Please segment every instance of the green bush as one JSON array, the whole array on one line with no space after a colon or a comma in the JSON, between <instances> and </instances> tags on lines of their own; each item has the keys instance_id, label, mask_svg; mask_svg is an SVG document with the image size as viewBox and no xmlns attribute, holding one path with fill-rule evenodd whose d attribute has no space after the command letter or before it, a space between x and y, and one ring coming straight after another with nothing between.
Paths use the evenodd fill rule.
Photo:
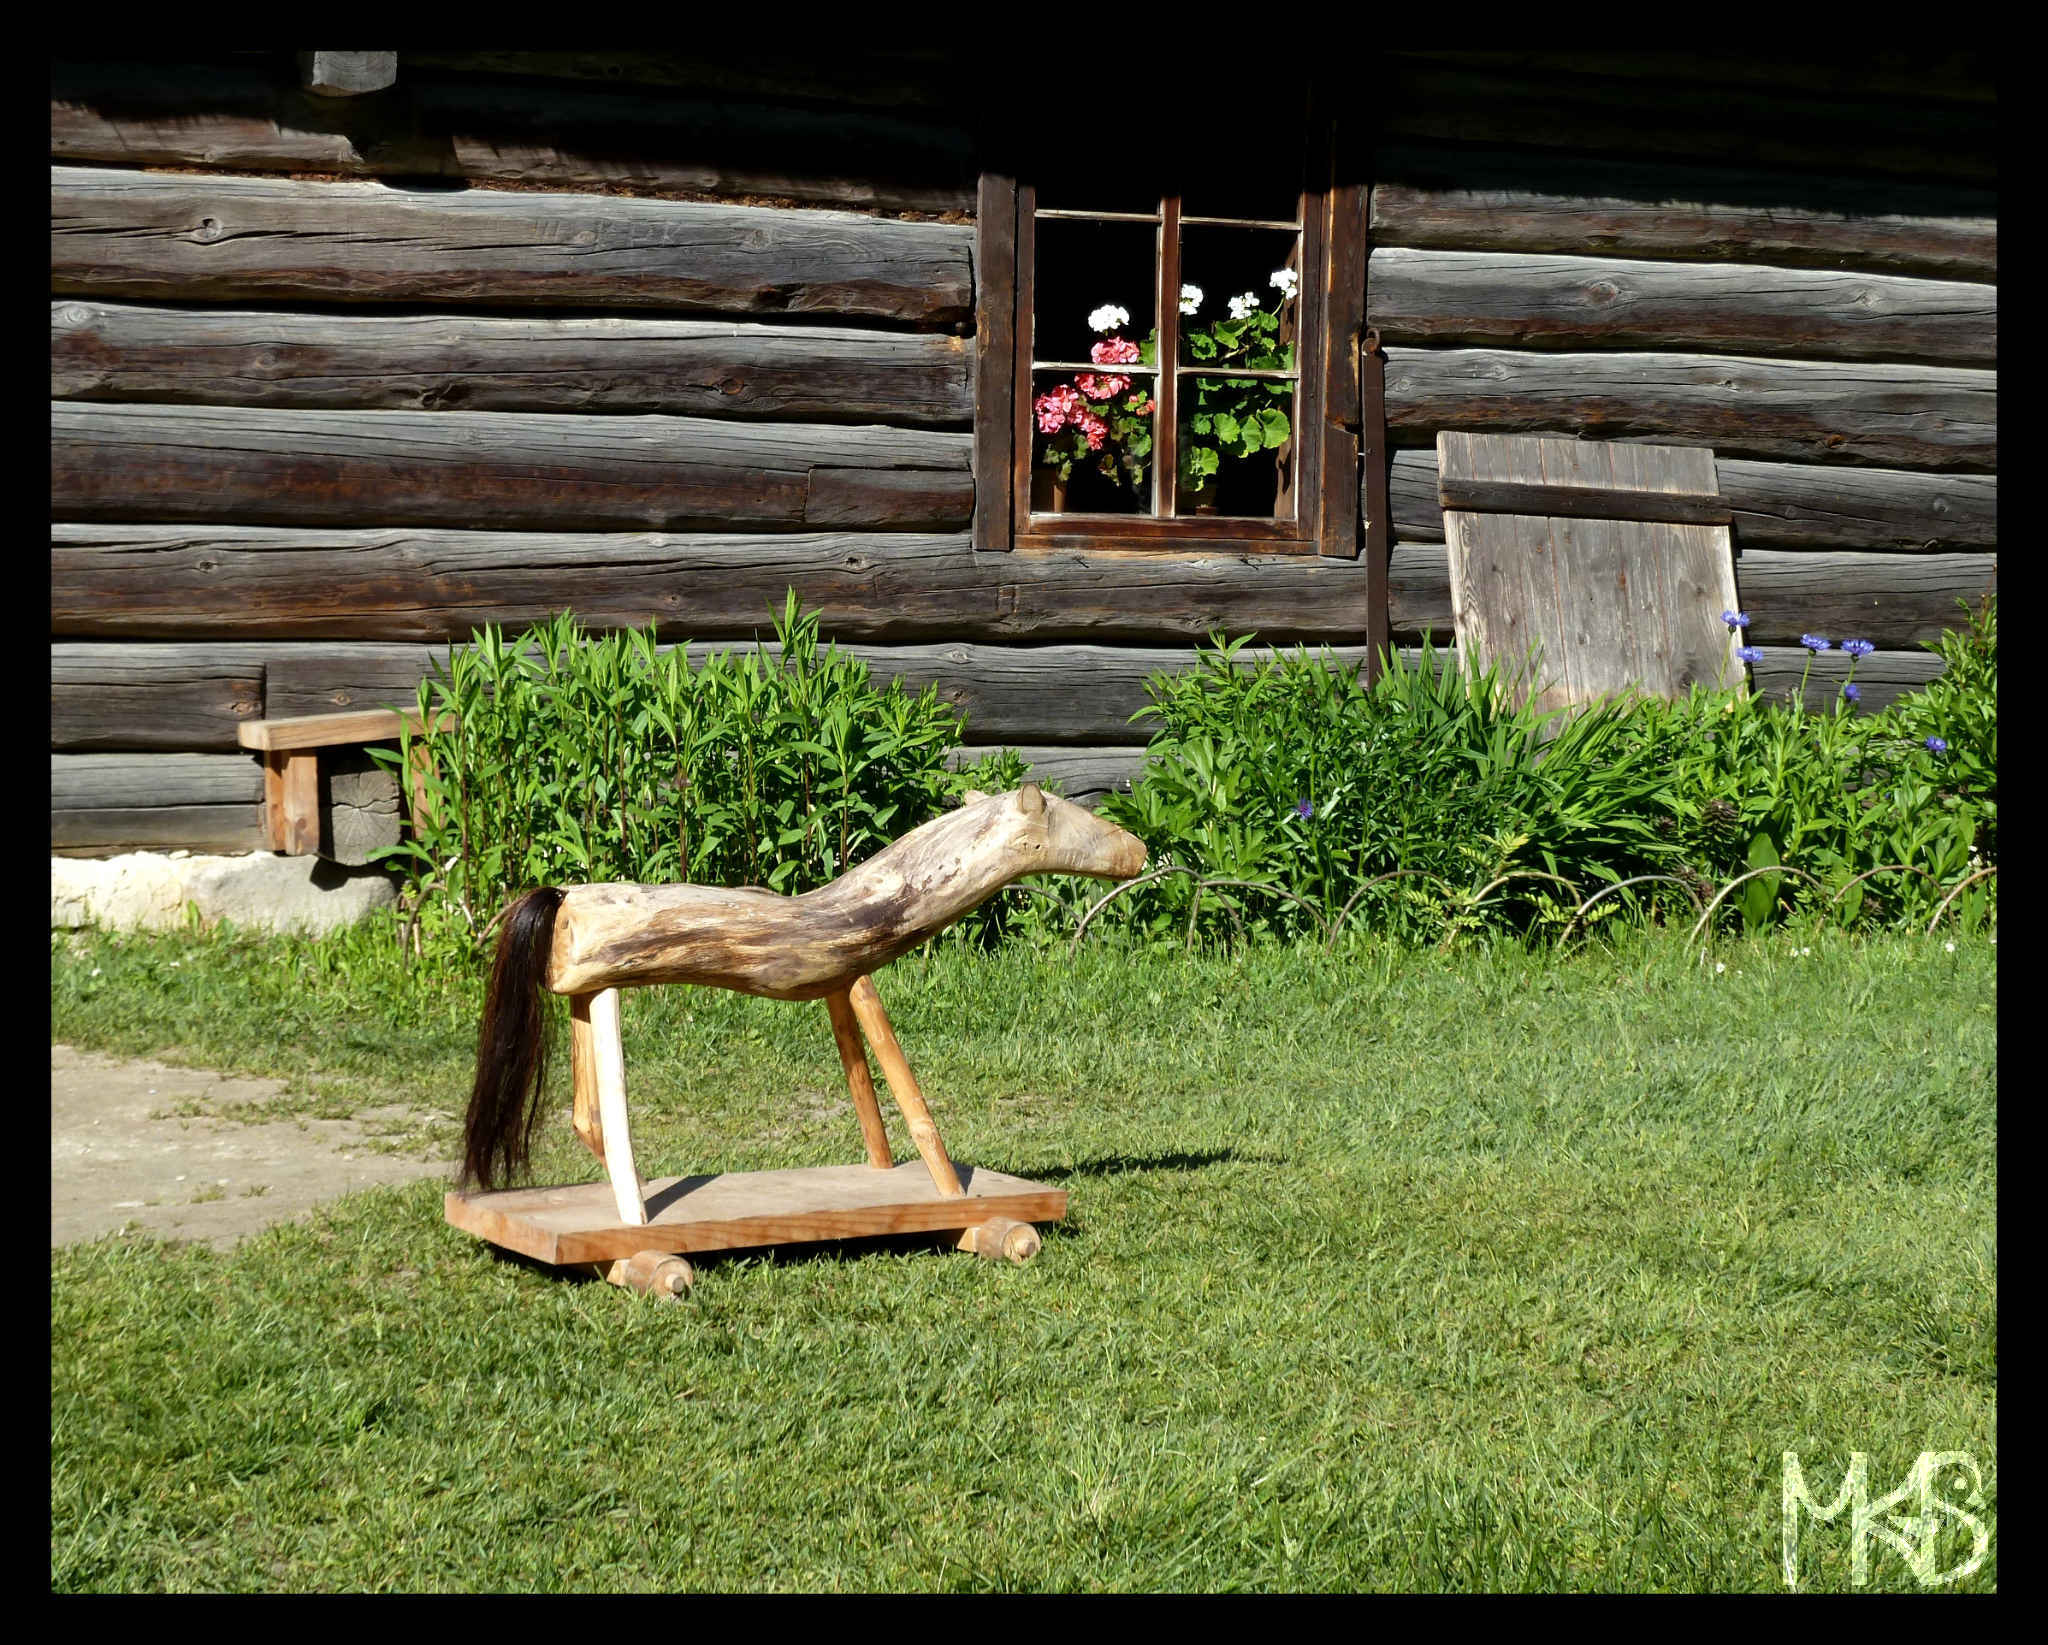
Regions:
<instances>
[{"instance_id":1,"label":"green bush","mask_svg":"<svg viewBox=\"0 0 2048 1645\"><path fill-rule=\"evenodd\" d=\"M1633 735L1629 705L1613 702L1556 722L1514 701L1493 671L1471 675L1425 641L1419 666L1390 653L1379 681L1302 650L1245 665L1219 638L1191 670L1150 681L1148 714L1159 721L1140 782L1105 805L1105 813L1146 840L1156 867L1175 865L1252 884L1196 890L1193 876L1172 876L1134 896L1131 919L1150 934L1177 931L1196 915L1201 929L1295 936L1325 929L1357 899L1348 918L1417 937L1535 914L1558 918L1599 885L1621 879L1661 853L1650 822L1661 779L1649 747Z\"/></svg>"},{"instance_id":2,"label":"green bush","mask_svg":"<svg viewBox=\"0 0 2048 1645\"><path fill-rule=\"evenodd\" d=\"M1150 942L1318 939L1360 928L1423 941L1483 930L1539 938L1618 917L1692 916L1731 878L1766 867L1721 904L1721 920L1757 927L1799 912L1880 925L1925 922L1959 880L1996 861L1996 608L1990 601L1965 629L1943 635L1944 676L1874 715L1841 698L1827 712L1704 688L1677 702L1624 698L1554 717L1517 704L1496 673L1468 674L1426 640L1418 665L1391 654L1379 680L1304 650L1250 662L1219 637L1186 668L1148 682L1154 731L1140 780L1102 812L1146 841L1153 878L1117 899L1098 924ZM426 732L424 828L389 854L408 874L406 902L422 935L460 947L485 941L499 907L529 885L614 880L760 886L796 894L820 885L955 802L962 788L1014 789L1024 770L1009 748L956 775L944 768L966 725L935 693L876 687L863 663L819 644L819 614L801 612L792 592L775 627L780 652L714 653L693 666L687 648L659 649L653 630L591 637L567 614L512 641L487 628L419 691L422 717L453 709L455 727ZM1106 888L1089 880L1014 885L957 928L953 940L1065 942ZM1966 927L1991 917L1996 880L1981 880L1952 905ZM1582 917L1573 912L1603 886L1620 888Z\"/></svg>"},{"instance_id":3,"label":"green bush","mask_svg":"<svg viewBox=\"0 0 2048 1645\"><path fill-rule=\"evenodd\" d=\"M433 728L441 710L457 716L450 729L428 729L382 759L402 770L418 742L425 760L420 831L386 853L407 875L406 900L428 939L481 942L507 900L532 885L613 881L759 886L794 895L823 884L953 803L964 786L999 787L1007 769L999 759L957 774L946 771L946 753L961 740L962 718L929 687L920 694L874 683L866 663L819 643L819 614L801 612L792 592L774 628L780 652L713 653L693 663L687 647L659 648L654 629L591 636L567 613L512 640L487 627L418 689L422 724Z\"/></svg>"},{"instance_id":4,"label":"green bush","mask_svg":"<svg viewBox=\"0 0 2048 1645\"><path fill-rule=\"evenodd\" d=\"M1413 938L1483 929L1556 936L1573 924L1571 910L1604 886L1642 880L1593 907L1591 921L1654 910L1690 914L1751 868L1792 867L1750 879L1723 904L1722 918L1758 927L1798 910L1891 924L1925 921L1964 876L1996 861L1996 606L1990 601L1967 629L1943 635L1944 676L1878 714L1863 714L1846 694L1825 713L1742 693L1696 689L1684 700L1620 699L1550 718L1515 703L1494 672L1470 675L1425 642L1419 667L1391 655L1379 681L1303 651L1246 664L1220 637L1190 671L1154 677L1145 714L1158 722L1141 779L1104 812L1146 840L1154 869L1180 869L1120 900L1113 919L1149 938L1299 937L1363 925ZM1965 926L1988 917L1995 891L1983 880L1954 906Z\"/></svg>"}]
</instances>

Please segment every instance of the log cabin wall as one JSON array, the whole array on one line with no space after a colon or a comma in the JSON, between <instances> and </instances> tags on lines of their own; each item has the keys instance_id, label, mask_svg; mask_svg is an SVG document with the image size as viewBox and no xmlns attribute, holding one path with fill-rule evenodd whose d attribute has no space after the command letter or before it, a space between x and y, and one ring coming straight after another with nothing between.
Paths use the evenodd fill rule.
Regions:
<instances>
[{"instance_id":1,"label":"log cabin wall","mask_svg":"<svg viewBox=\"0 0 2048 1645\"><path fill-rule=\"evenodd\" d=\"M1807 663L1801 633L1870 637L1881 649L1856 669L1869 707L1934 676L1940 660L1920 648L1996 584L1996 233L1990 73L1980 61L1913 55L1832 65L1754 61L1735 53L1430 52L1400 57L1386 71L1371 190L1368 319L1384 343L1396 638L1452 626L1433 443L1440 429L1710 445L1735 517L1738 586L1765 659L1752 672L1763 690L1794 691ZM1807 699L1828 707L1846 673L1838 652L1813 667Z\"/></svg>"},{"instance_id":2,"label":"log cabin wall","mask_svg":"<svg viewBox=\"0 0 2048 1645\"><path fill-rule=\"evenodd\" d=\"M754 49L693 59L632 54L402 54L396 86L355 99L302 92L291 53L58 64L53 75L52 849L260 848L260 768L235 746L236 721L405 702L433 656L486 620L519 627L568 606L596 627L657 623L677 641L748 644L790 586L883 675L938 681L979 746L1010 742L1083 798L1136 769L1143 679L1219 628L1358 654L1367 629L1362 561L976 553L970 545L976 106L943 52L777 59ZM1375 121L1368 308L1385 344L1394 536L1389 617L1399 643L1451 629L1432 446L1439 427L1709 443L1737 513L1738 575L1770 687L1798 678L1801 630L1867 634L1883 648L1857 670L1871 704L1929 676L1928 639L1995 576L1995 259L1988 76L1969 63L1790 70L1725 57L1548 60L1538 53L1389 58L1362 95ZM388 782L337 761L335 807L389 808Z\"/></svg>"}]
</instances>

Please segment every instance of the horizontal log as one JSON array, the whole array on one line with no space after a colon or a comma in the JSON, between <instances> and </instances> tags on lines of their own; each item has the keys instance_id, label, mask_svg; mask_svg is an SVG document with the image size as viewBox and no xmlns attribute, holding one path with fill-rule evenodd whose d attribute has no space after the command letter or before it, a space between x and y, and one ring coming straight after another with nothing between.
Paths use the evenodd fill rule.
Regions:
<instances>
[{"instance_id":1,"label":"horizontal log","mask_svg":"<svg viewBox=\"0 0 2048 1645\"><path fill-rule=\"evenodd\" d=\"M1995 98L1995 65L1989 51L1951 50L1918 40L1895 49L1845 48L1831 40L1824 51L1758 53L1742 42L1663 51L1401 48L1397 57L1546 80L1561 76L1595 74L1604 78L1788 89L1805 98L1880 98L1899 102L1940 101L1987 104Z\"/></svg>"},{"instance_id":2,"label":"horizontal log","mask_svg":"<svg viewBox=\"0 0 2048 1645\"><path fill-rule=\"evenodd\" d=\"M1849 660L1836 653L1814 657L1797 646L1786 648L1766 648L1763 660L1751 666L1751 686L1758 695L1777 701L1790 701L1801 695L1809 710L1830 711L1849 677ZM1940 676L1946 665L1938 655L1926 652L1881 652L1861 659L1855 669L1862 713L1876 712Z\"/></svg>"},{"instance_id":3,"label":"horizontal log","mask_svg":"<svg viewBox=\"0 0 2048 1645\"><path fill-rule=\"evenodd\" d=\"M1843 364L1654 353L1551 353L1489 349L1398 348L1386 352L1385 397L1389 437L1397 445L1432 444L1440 430L1500 433L1558 432L1599 439L1645 440L1709 446L1720 456L1837 462L1865 466L1990 472L1996 468L1996 372L1902 364Z\"/></svg>"},{"instance_id":4,"label":"horizontal log","mask_svg":"<svg viewBox=\"0 0 2048 1645\"><path fill-rule=\"evenodd\" d=\"M437 306L576 306L866 319L934 329L972 322L971 230L963 226L883 221L845 213L491 190L407 190L374 183L320 182L52 167L52 292L140 302L428 303Z\"/></svg>"},{"instance_id":5,"label":"horizontal log","mask_svg":"<svg viewBox=\"0 0 2048 1645\"><path fill-rule=\"evenodd\" d=\"M549 319L197 310L61 299L51 303L51 392L53 398L296 409L645 413L808 422L964 427L971 424L970 345L959 337L818 326L782 326L630 316Z\"/></svg>"},{"instance_id":6,"label":"horizontal log","mask_svg":"<svg viewBox=\"0 0 2048 1645\"><path fill-rule=\"evenodd\" d=\"M204 645L55 644L51 648L51 748L70 751L227 751L236 748L236 725L263 716L265 662L262 647L214 644Z\"/></svg>"},{"instance_id":7,"label":"horizontal log","mask_svg":"<svg viewBox=\"0 0 2048 1645\"><path fill-rule=\"evenodd\" d=\"M425 76L409 53L399 85L367 107L306 95L266 64L59 63L52 75L51 152L60 163L202 167L245 171L324 172L347 177L450 177L567 189L771 198L851 209L939 213L972 209L973 187L970 141L959 127L852 108L805 108L747 100L638 93L599 86L519 84Z\"/></svg>"},{"instance_id":8,"label":"horizontal log","mask_svg":"<svg viewBox=\"0 0 2048 1645\"><path fill-rule=\"evenodd\" d=\"M842 651L866 663L878 684L900 679L911 692L935 685L940 699L965 715L969 739L978 742L1130 744L1145 742L1153 728L1131 717L1148 704L1147 679L1195 666L1196 648L1117 647L1088 645L1000 646L965 644L879 646L842 643ZM271 717L415 705L419 681L447 661L446 647L299 646L280 647L266 664L266 701ZM1363 646L1336 646L1329 654L1346 666L1356 666L1366 656ZM715 652L752 649L714 644L690 646L694 662ZM1246 646L1239 655L1246 663L1271 654L1271 648ZM779 649L771 640L762 647L771 656Z\"/></svg>"},{"instance_id":9,"label":"horizontal log","mask_svg":"<svg viewBox=\"0 0 2048 1645\"><path fill-rule=\"evenodd\" d=\"M766 631L790 588L844 640L909 643L953 639L1194 643L1217 629L1279 641L1364 642L1368 569L1362 561L1294 557L975 553L966 535L823 533L765 536L262 529L249 527L58 525L51 532L51 632L70 638L463 641L486 622L517 630L568 608L599 629L657 624L675 638L740 639Z\"/></svg>"},{"instance_id":10,"label":"horizontal log","mask_svg":"<svg viewBox=\"0 0 2048 1645\"><path fill-rule=\"evenodd\" d=\"M491 525L509 529L674 529L739 523L793 530L820 524L932 530L965 527L971 515L970 436L955 433L675 418L452 412L341 412L58 402L52 408L52 510L58 518L370 525Z\"/></svg>"},{"instance_id":11,"label":"horizontal log","mask_svg":"<svg viewBox=\"0 0 2048 1645\"><path fill-rule=\"evenodd\" d=\"M1850 360L1895 360L1954 365L1992 365L1997 359L1997 291L1990 285L1862 273L1476 251L1377 247L1368 270L1368 317L1386 344L1446 344L1545 349L1629 349Z\"/></svg>"},{"instance_id":12,"label":"horizontal log","mask_svg":"<svg viewBox=\"0 0 2048 1645\"><path fill-rule=\"evenodd\" d=\"M1996 105L1909 105L1886 99L1847 101L1716 84L1664 83L1650 95L1641 79L1578 74L1531 74L1509 68L1491 72L1406 60L1388 65L1373 87L1377 131L1397 140L1574 151L1591 155L1648 156L1817 173L1876 173L1989 187L1997 177Z\"/></svg>"},{"instance_id":13,"label":"horizontal log","mask_svg":"<svg viewBox=\"0 0 2048 1645\"><path fill-rule=\"evenodd\" d=\"M1144 765L1143 747L1123 746L1112 747L1016 746L1016 751L1026 763L1026 779L1053 787L1065 797L1093 809L1112 791L1128 791ZM947 760L950 768L959 770L1001 750L1001 745L967 745L953 751Z\"/></svg>"},{"instance_id":14,"label":"horizontal log","mask_svg":"<svg viewBox=\"0 0 2048 1645\"><path fill-rule=\"evenodd\" d=\"M1997 280L1997 205L1990 191L1938 188L1887 179L1831 178L1788 172L1750 172L1503 151L1388 146L1377 151L1370 208L1373 246L1748 263L1984 282Z\"/></svg>"},{"instance_id":15,"label":"horizontal log","mask_svg":"<svg viewBox=\"0 0 2048 1645\"><path fill-rule=\"evenodd\" d=\"M51 849L77 853L145 849L252 851L265 847L261 769L253 757L198 754L77 754L51 755Z\"/></svg>"},{"instance_id":16,"label":"horizontal log","mask_svg":"<svg viewBox=\"0 0 2048 1645\"><path fill-rule=\"evenodd\" d=\"M1732 510L1737 548L1828 549L1935 552L1995 548L1997 541L1997 476L1935 473L1722 459L1716 462L1721 494ZM1393 523L1399 540L1442 540L1443 534L1435 451L1408 449L1393 455L1389 496Z\"/></svg>"},{"instance_id":17,"label":"horizontal log","mask_svg":"<svg viewBox=\"0 0 2048 1645\"><path fill-rule=\"evenodd\" d=\"M818 51L805 40L779 45L758 28L748 28L743 47L666 52L407 51L404 59L409 72L554 81L567 80L669 88L743 98L794 99L831 104L944 107L971 103L978 87L960 75L958 56L942 48L837 41L832 51Z\"/></svg>"},{"instance_id":18,"label":"horizontal log","mask_svg":"<svg viewBox=\"0 0 2048 1645\"><path fill-rule=\"evenodd\" d=\"M1966 608L1997 589L1997 558L1988 554L1893 554L1747 550L1736 556L1735 571L1741 605L1755 620L1748 639L1759 646L1797 644L1801 634L1819 632L1837 638L1867 638L1891 652L1914 647L1967 624ZM1392 631L1405 639L1431 630L1442 644L1453 634L1447 552L1442 542L1398 544L1392 553Z\"/></svg>"}]
</instances>

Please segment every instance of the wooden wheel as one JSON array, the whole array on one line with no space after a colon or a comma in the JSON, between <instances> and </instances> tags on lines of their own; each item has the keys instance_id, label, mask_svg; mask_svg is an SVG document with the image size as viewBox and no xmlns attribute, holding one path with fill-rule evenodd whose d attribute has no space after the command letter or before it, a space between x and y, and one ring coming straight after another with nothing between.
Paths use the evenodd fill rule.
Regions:
<instances>
[{"instance_id":1,"label":"wooden wheel","mask_svg":"<svg viewBox=\"0 0 2048 1645\"><path fill-rule=\"evenodd\" d=\"M971 1251L986 1260L997 1261L1005 1260L1020 1265L1031 1260L1041 1249L1040 1235L1032 1224L1005 1218L994 1218L965 1230L959 1239L958 1248Z\"/></svg>"},{"instance_id":2,"label":"wooden wheel","mask_svg":"<svg viewBox=\"0 0 2048 1645\"><path fill-rule=\"evenodd\" d=\"M644 1250L629 1257L616 1260L605 1270L605 1277L613 1284L664 1300L676 1300L694 1285L695 1277L693 1266L681 1255L652 1250Z\"/></svg>"}]
</instances>

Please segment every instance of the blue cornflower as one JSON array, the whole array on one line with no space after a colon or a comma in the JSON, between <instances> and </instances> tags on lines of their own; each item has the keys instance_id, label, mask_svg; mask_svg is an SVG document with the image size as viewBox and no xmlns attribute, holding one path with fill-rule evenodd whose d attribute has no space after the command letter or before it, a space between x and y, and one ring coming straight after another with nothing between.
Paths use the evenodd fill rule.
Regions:
<instances>
[{"instance_id":1,"label":"blue cornflower","mask_svg":"<svg viewBox=\"0 0 2048 1645\"><path fill-rule=\"evenodd\" d=\"M1827 637L1810 633L1801 635L1801 644L1816 655L1831 648L1831 643Z\"/></svg>"},{"instance_id":2,"label":"blue cornflower","mask_svg":"<svg viewBox=\"0 0 2048 1645\"><path fill-rule=\"evenodd\" d=\"M1733 629L1745 629L1752 623L1749 613L1733 610L1724 610L1720 616L1725 625Z\"/></svg>"},{"instance_id":3,"label":"blue cornflower","mask_svg":"<svg viewBox=\"0 0 2048 1645\"><path fill-rule=\"evenodd\" d=\"M1739 660L1745 663L1753 664L1762 661L1764 654L1763 649L1755 646L1743 646L1736 649L1736 655Z\"/></svg>"},{"instance_id":4,"label":"blue cornflower","mask_svg":"<svg viewBox=\"0 0 2048 1645\"><path fill-rule=\"evenodd\" d=\"M1949 745L1945 740L1937 736L1930 736L1924 740L1924 746L1931 752L1937 755L1948 753Z\"/></svg>"},{"instance_id":5,"label":"blue cornflower","mask_svg":"<svg viewBox=\"0 0 2048 1645\"><path fill-rule=\"evenodd\" d=\"M1311 801L1305 797L1296 804L1295 813L1299 818L1307 819L1313 816L1313 807Z\"/></svg>"},{"instance_id":6,"label":"blue cornflower","mask_svg":"<svg viewBox=\"0 0 2048 1645\"><path fill-rule=\"evenodd\" d=\"M1866 639L1849 639L1842 642L1840 648L1844 653L1854 658L1859 658L1875 651L1875 644Z\"/></svg>"},{"instance_id":7,"label":"blue cornflower","mask_svg":"<svg viewBox=\"0 0 2048 1645\"><path fill-rule=\"evenodd\" d=\"M1851 681L1843 686L1840 695L1846 700L1852 703L1859 702L1861 695L1860 687Z\"/></svg>"}]
</instances>

